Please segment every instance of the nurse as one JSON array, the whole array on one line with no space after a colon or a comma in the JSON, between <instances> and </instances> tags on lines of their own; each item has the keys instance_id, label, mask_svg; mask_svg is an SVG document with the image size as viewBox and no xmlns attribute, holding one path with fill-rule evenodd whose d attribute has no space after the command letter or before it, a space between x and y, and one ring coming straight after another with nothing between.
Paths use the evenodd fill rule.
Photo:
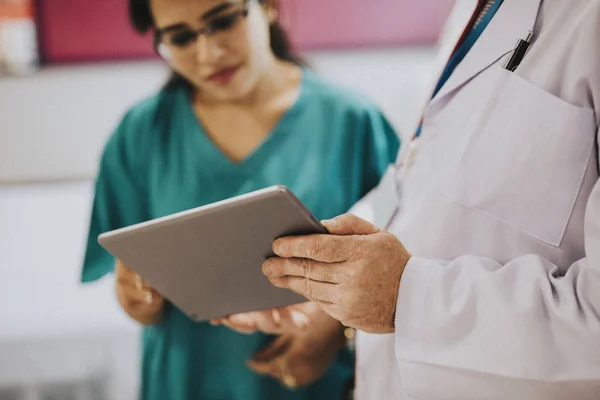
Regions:
<instances>
[{"instance_id":1,"label":"nurse","mask_svg":"<svg viewBox=\"0 0 600 400\"><path fill-rule=\"evenodd\" d=\"M262 268L273 284L308 296L340 322L363 331L357 338L357 399L437 399L497 399L594 400L600 398L600 182L599 178L600 92L600 1L481 0L471 15L425 111L423 122L408 150L383 179L381 185L353 209L358 213L375 214L376 225L348 214L325 223L332 235L279 239L273 246L278 257L267 261ZM234 317L224 322L236 328ZM267 330L266 324L255 324L256 328ZM391 206L374 208L373 204L386 204ZM512 51L519 40L519 51Z\"/></svg>"},{"instance_id":2,"label":"nurse","mask_svg":"<svg viewBox=\"0 0 600 400\"><path fill-rule=\"evenodd\" d=\"M117 295L124 312L144 326L141 398L163 400L213 399L218 400L341 399L343 389L353 374L353 357L344 347L343 326L332 318L319 313L317 322L301 332L277 337L262 334L244 335L205 323L194 323L122 264L99 247L96 238L100 233L189 209L276 184L287 185L319 218L330 218L344 212L377 184L389 163L393 160L400 144L391 126L372 103L350 92L324 82L302 66L277 22L277 10L275 1L241 0L130 0L132 24L140 32L152 31L157 49L175 72L166 88L129 110L107 144L100 165L82 279L84 283L94 281L113 271L116 262ZM281 373L274 378L264 374L264 361L277 359ZM310 304L302 310L311 315Z\"/></svg>"}]
</instances>

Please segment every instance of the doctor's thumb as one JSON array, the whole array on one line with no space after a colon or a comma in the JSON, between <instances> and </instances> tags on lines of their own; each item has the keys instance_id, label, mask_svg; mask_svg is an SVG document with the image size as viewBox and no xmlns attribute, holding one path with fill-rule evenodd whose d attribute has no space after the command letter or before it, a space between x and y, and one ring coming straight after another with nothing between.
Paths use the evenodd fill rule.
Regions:
<instances>
[{"instance_id":1,"label":"doctor's thumb","mask_svg":"<svg viewBox=\"0 0 600 400\"><path fill-rule=\"evenodd\" d=\"M344 214L333 219L321 221L323 225L328 231L330 234L337 235L368 235L377 233L379 229L369 222L351 214Z\"/></svg>"}]
</instances>

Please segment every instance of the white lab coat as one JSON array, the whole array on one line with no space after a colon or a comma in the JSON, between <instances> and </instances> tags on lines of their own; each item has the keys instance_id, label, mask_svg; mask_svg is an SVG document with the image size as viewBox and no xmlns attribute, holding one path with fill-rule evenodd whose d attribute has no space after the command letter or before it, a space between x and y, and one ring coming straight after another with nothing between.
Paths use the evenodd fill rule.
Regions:
<instances>
[{"instance_id":1,"label":"white lab coat","mask_svg":"<svg viewBox=\"0 0 600 400\"><path fill-rule=\"evenodd\" d=\"M600 0L506 0L478 41L435 98L426 107L423 134L413 163L401 180L390 176L357 207L370 208L381 218L389 213L381 199L393 199L400 211L388 230L394 232L413 255L401 278L393 335L359 335L357 339L357 400L418 399L434 400L531 399L555 400L600 399L600 197L598 141L600 117ZM515 44L529 30L535 31L536 39L516 73L501 68Z\"/></svg>"}]
</instances>

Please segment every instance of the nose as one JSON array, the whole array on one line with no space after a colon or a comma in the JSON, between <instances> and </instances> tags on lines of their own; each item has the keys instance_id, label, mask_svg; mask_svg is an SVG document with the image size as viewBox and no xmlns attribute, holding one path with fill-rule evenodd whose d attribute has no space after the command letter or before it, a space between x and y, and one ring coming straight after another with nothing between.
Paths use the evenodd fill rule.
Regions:
<instances>
[{"instance_id":1,"label":"nose","mask_svg":"<svg viewBox=\"0 0 600 400\"><path fill-rule=\"evenodd\" d=\"M196 54L197 60L199 64L211 64L215 63L223 56L225 52L218 42L212 38L205 35L199 35L195 43L196 49Z\"/></svg>"}]
</instances>

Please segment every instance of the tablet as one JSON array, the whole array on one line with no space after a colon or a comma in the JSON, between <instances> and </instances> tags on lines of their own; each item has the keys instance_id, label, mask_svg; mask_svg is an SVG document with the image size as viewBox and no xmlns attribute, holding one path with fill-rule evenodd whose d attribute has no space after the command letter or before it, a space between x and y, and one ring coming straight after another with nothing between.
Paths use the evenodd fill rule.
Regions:
<instances>
[{"instance_id":1,"label":"tablet","mask_svg":"<svg viewBox=\"0 0 600 400\"><path fill-rule=\"evenodd\" d=\"M283 186L274 186L265 189L205 206L102 234L97 240L104 248L138 274L167 299L195 321L203 321L238 313L262 310L299 303L308 300L290 290L273 287L262 272L262 263L272 255L272 245L275 239L285 236L316 234L326 234L326 230L289 189Z\"/></svg>"}]
</instances>

